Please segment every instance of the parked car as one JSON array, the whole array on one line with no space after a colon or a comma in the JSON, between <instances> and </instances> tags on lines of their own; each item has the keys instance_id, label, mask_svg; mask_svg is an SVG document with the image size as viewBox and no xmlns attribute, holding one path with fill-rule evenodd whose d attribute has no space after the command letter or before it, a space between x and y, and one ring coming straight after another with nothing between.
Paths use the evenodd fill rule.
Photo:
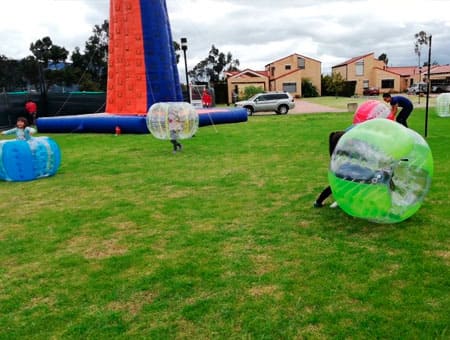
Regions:
<instances>
[{"instance_id":1,"label":"parked car","mask_svg":"<svg viewBox=\"0 0 450 340\"><path fill-rule=\"evenodd\" d=\"M436 85L431 87L431 92L436 93L450 92L450 85Z\"/></svg>"},{"instance_id":2,"label":"parked car","mask_svg":"<svg viewBox=\"0 0 450 340\"><path fill-rule=\"evenodd\" d=\"M380 90L376 87L368 87L363 90L363 95L368 96L378 96L380 94Z\"/></svg>"},{"instance_id":3,"label":"parked car","mask_svg":"<svg viewBox=\"0 0 450 340\"><path fill-rule=\"evenodd\" d=\"M249 116L251 116L255 112L274 111L278 114L287 114L289 110L295 107L294 99L289 93L285 92L263 92L253 96L247 100L243 101L239 101L235 103L235 107L242 107L246 109Z\"/></svg>"},{"instance_id":4,"label":"parked car","mask_svg":"<svg viewBox=\"0 0 450 340\"><path fill-rule=\"evenodd\" d=\"M427 84L425 83L418 83L413 85L407 89L407 93L410 94L422 94L427 92Z\"/></svg>"}]
</instances>

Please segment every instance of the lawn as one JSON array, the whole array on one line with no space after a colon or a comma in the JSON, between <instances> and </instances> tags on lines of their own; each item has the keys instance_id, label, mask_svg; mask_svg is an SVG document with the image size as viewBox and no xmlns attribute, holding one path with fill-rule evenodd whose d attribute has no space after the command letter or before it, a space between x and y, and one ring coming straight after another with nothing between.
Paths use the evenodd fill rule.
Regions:
<instances>
[{"instance_id":1,"label":"lawn","mask_svg":"<svg viewBox=\"0 0 450 340\"><path fill-rule=\"evenodd\" d=\"M448 339L450 319L449 185L450 171L450 119L439 118L431 111L427 140L433 152L435 169L432 187L420 210L408 220L398 224L376 224L348 216L341 209L312 208L313 201L327 183L328 151L327 141L329 132L346 128L353 118L349 113L254 116L245 123L201 127L194 138L184 141L183 152L173 155L170 142L157 140L150 135L48 134L61 146L62 164L56 176L28 182L0 182L0 339L322 339L327 338ZM409 120L411 128L424 134L424 109L418 108Z\"/></svg>"},{"instance_id":2,"label":"lawn","mask_svg":"<svg viewBox=\"0 0 450 340\"><path fill-rule=\"evenodd\" d=\"M360 104L368 100L378 100L382 101L382 95L377 96L361 96L349 98L347 97L337 97L329 96L306 98L302 98L302 100L306 101L339 109L346 110L348 103L353 103ZM416 108L425 108L426 104L426 97L417 95L397 94L404 96L410 99L413 104ZM429 111L436 106L436 94L431 94L428 101L429 107ZM295 113L295 108L291 111Z\"/></svg>"}]
</instances>

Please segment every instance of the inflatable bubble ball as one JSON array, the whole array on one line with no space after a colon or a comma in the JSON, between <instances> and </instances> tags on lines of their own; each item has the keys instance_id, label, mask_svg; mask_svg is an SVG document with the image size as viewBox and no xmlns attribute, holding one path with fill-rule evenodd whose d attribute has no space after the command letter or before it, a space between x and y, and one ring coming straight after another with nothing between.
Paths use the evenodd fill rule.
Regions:
<instances>
[{"instance_id":1,"label":"inflatable bubble ball","mask_svg":"<svg viewBox=\"0 0 450 340\"><path fill-rule=\"evenodd\" d=\"M61 153L59 147L55 141L48 137L43 136L41 137L35 137L28 140L4 140L0 141L0 179L7 181L28 181L54 175L57 171L61 162Z\"/></svg>"},{"instance_id":2,"label":"inflatable bubble ball","mask_svg":"<svg viewBox=\"0 0 450 340\"><path fill-rule=\"evenodd\" d=\"M420 135L398 123L385 119L373 119L357 125L342 136L332 154L328 176L333 195L341 208L349 215L379 223L395 223L400 222L412 216L420 207L430 187L433 174L433 160L431 151L427 143Z\"/></svg>"},{"instance_id":3,"label":"inflatable bubble ball","mask_svg":"<svg viewBox=\"0 0 450 340\"><path fill-rule=\"evenodd\" d=\"M357 124L376 118L386 118L392 120L394 119L394 116L390 114L390 107L383 102L376 100L368 100L359 105L354 115L353 120L353 124Z\"/></svg>"},{"instance_id":4,"label":"inflatable bubble ball","mask_svg":"<svg viewBox=\"0 0 450 340\"><path fill-rule=\"evenodd\" d=\"M197 112L191 104L184 102L160 102L152 105L149 110L146 119L147 126L152 135L157 138L165 140L174 139L186 139L192 137L197 131L199 124L199 117Z\"/></svg>"},{"instance_id":5,"label":"inflatable bubble ball","mask_svg":"<svg viewBox=\"0 0 450 340\"><path fill-rule=\"evenodd\" d=\"M436 109L438 116L443 117L450 117L450 93L441 93L436 99Z\"/></svg>"}]
</instances>

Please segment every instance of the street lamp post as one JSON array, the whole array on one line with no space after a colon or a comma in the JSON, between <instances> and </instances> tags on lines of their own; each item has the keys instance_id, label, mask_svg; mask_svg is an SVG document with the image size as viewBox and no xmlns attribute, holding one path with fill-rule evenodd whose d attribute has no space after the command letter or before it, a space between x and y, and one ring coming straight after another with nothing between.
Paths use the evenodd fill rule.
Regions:
<instances>
[{"instance_id":1,"label":"street lamp post","mask_svg":"<svg viewBox=\"0 0 450 340\"><path fill-rule=\"evenodd\" d=\"M422 79L422 67L420 65L420 53L419 55L419 82L418 87L419 85L418 91L419 89L418 96L418 104L420 104L421 87Z\"/></svg>"},{"instance_id":2,"label":"street lamp post","mask_svg":"<svg viewBox=\"0 0 450 340\"><path fill-rule=\"evenodd\" d=\"M429 41L428 58L427 73L428 71L427 78L427 93L426 102L425 121L425 130L424 134L426 139L428 132L428 126L429 98L431 83L431 77L430 73L431 71L430 67L431 63L431 51L432 35L428 36Z\"/></svg>"},{"instance_id":3,"label":"street lamp post","mask_svg":"<svg viewBox=\"0 0 450 340\"><path fill-rule=\"evenodd\" d=\"M186 53L187 47L187 38L181 38L181 48L183 51L184 61L185 67L185 71L186 85L188 102L190 103L191 102L190 97L190 91L188 74L187 63Z\"/></svg>"}]
</instances>

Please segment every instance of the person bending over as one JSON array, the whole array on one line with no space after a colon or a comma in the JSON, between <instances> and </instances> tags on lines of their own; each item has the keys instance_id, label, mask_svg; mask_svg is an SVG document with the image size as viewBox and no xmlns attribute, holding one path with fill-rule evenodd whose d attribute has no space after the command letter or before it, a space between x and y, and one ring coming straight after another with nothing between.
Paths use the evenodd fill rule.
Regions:
<instances>
[{"instance_id":1,"label":"person bending over","mask_svg":"<svg viewBox=\"0 0 450 340\"><path fill-rule=\"evenodd\" d=\"M407 98L403 96L392 96L388 93L383 93L383 100L391 105L391 114L396 117L396 121L408 128L407 121L409 116L413 110L413 105L411 101ZM399 112L398 110L400 106L401 110Z\"/></svg>"},{"instance_id":2,"label":"person bending over","mask_svg":"<svg viewBox=\"0 0 450 340\"><path fill-rule=\"evenodd\" d=\"M331 132L329 136L329 152L330 156L332 155L335 148L339 140L344 134L347 131L334 131L336 132ZM323 203L332 193L331 186L327 186L320 194L316 200L313 205L315 208L319 208L323 207ZM336 203L332 203L332 207L337 207Z\"/></svg>"}]
</instances>

